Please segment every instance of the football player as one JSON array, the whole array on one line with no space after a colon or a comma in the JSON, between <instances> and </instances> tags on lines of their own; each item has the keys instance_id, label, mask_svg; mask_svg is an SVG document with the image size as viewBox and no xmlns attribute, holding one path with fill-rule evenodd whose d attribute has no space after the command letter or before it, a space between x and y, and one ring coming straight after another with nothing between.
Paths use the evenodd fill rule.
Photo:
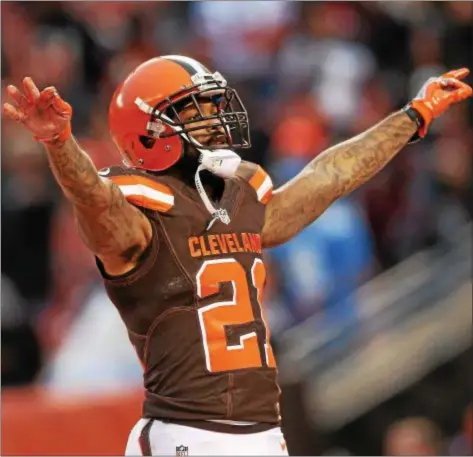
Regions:
<instances>
[{"instance_id":1,"label":"football player","mask_svg":"<svg viewBox=\"0 0 473 457\"><path fill-rule=\"evenodd\" d=\"M237 93L218 72L214 73L193 59L181 56L162 56L139 65L117 89L110 104L109 119L111 135L121 155L123 164L99 171L71 134L71 107L52 86L40 91L29 77L23 80L24 92L13 86L6 88L11 103L4 103L4 113L25 126L45 146L53 174L73 208L82 239L94 254L108 294L121 315L143 367L145 392L143 415L130 434L126 455L288 455L280 427L279 394L276 366L262 304L266 273L261 250L286 242L310 224L335 200L348 194L379 172L405 145L425 136L432 121L454 104L471 96L473 89L461 81L469 72L464 68L428 80L412 101L367 131L320 154L295 178L274 192L270 176L258 165L242 161L234 149L250 147L250 128L247 112Z\"/></svg>"}]
</instances>

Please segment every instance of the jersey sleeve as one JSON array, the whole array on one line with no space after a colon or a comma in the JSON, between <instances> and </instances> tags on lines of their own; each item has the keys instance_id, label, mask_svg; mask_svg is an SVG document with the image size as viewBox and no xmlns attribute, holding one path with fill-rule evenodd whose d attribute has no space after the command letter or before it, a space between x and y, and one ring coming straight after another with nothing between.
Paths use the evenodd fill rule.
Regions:
<instances>
[{"instance_id":1,"label":"jersey sleeve","mask_svg":"<svg viewBox=\"0 0 473 457\"><path fill-rule=\"evenodd\" d=\"M265 205L270 201L273 190L273 185L272 180L268 173L259 165L249 162L243 161L241 167L240 176L248 182L248 183L253 189L259 202Z\"/></svg>"},{"instance_id":2,"label":"jersey sleeve","mask_svg":"<svg viewBox=\"0 0 473 457\"><path fill-rule=\"evenodd\" d=\"M100 170L99 175L105 177L115 183L120 189L126 198L128 202L138 207L160 212L165 213L171 210L174 205L174 196L172 190L167 186L153 179L141 175L130 170L126 170L120 167L113 167Z\"/></svg>"}]
</instances>

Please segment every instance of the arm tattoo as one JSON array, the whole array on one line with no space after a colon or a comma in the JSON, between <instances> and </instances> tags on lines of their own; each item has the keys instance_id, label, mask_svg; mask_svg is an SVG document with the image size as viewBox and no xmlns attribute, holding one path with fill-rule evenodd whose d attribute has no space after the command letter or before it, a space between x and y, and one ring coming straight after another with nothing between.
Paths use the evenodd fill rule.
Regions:
<instances>
[{"instance_id":1,"label":"arm tattoo","mask_svg":"<svg viewBox=\"0 0 473 457\"><path fill-rule=\"evenodd\" d=\"M91 251L102 259L112 259L114 264L123 262L127 263L138 257L149 242L151 235L151 226L144 214L127 202L119 187L109 180L100 177L91 159L80 147L72 137L65 142L47 145L49 160L54 174L66 197L73 205L80 234L84 242Z\"/></svg>"},{"instance_id":2,"label":"arm tattoo","mask_svg":"<svg viewBox=\"0 0 473 457\"><path fill-rule=\"evenodd\" d=\"M127 263L138 257L142 251L143 245L137 233L137 228L145 226L145 216L140 212L127 203L126 199L117 185L110 181L110 198L108 207L98 213L91 215L82 206L75 206L75 215L80 235L84 242L90 250L100 256L111 256L118 258Z\"/></svg>"},{"instance_id":3,"label":"arm tattoo","mask_svg":"<svg viewBox=\"0 0 473 457\"><path fill-rule=\"evenodd\" d=\"M417 125L404 112L397 112L365 132L322 153L306 166L299 175L276 191L268 204L262 236L264 247L270 247L283 243L297 234L324 212L335 200L348 194L366 182L382 169L406 145L417 129Z\"/></svg>"},{"instance_id":4,"label":"arm tattoo","mask_svg":"<svg viewBox=\"0 0 473 457\"><path fill-rule=\"evenodd\" d=\"M62 143L57 142L46 146L51 167L56 179L66 196L73 204L81 206L97 207L106 206L109 202L105 200L110 197L103 189L103 182L98 173L91 159L80 147L72 136L69 139Z\"/></svg>"}]
</instances>

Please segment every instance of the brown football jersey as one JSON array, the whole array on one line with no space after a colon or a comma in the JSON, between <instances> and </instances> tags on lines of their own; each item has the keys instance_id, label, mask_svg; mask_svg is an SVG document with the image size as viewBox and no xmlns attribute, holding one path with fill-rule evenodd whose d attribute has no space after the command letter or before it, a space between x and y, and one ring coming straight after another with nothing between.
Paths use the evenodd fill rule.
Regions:
<instances>
[{"instance_id":1,"label":"brown football jersey","mask_svg":"<svg viewBox=\"0 0 473 457\"><path fill-rule=\"evenodd\" d=\"M175 177L163 175L156 176L142 171L116 167L100 172L116 183L130 202L140 208L151 221L153 232L152 241L136 268L122 277L108 278L101 268L108 295L119 311L143 366L145 390L144 417L174 420L227 420L279 424L279 391L275 361L261 303L266 274L262 253L260 236L264 222L265 206L272 192L271 179L261 167L244 161L236 177L226 180L219 206L227 209L231 218L229 226L217 221L207 230L211 217L196 190Z\"/></svg>"}]
</instances>

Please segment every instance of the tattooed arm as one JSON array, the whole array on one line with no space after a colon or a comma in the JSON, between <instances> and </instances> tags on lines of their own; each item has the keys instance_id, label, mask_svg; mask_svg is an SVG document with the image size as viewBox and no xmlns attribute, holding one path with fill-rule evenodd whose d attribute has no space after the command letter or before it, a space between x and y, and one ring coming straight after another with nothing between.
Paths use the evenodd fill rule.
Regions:
<instances>
[{"instance_id":1,"label":"tattooed arm","mask_svg":"<svg viewBox=\"0 0 473 457\"><path fill-rule=\"evenodd\" d=\"M424 137L432 121L441 115L454 104L467 99L473 95L473 89L461 80L469 74L469 69L463 68L450 71L439 77L429 78L417 95L407 106L405 110L393 114L369 130L354 138L329 149L317 157L295 178L275 192L267 207L265 222L262 233L263 246L270 247L283 243L297 234L324 212L333 201L348 194L367 181L383 168L409 141L413 136Z\"/></svg>"},{"instance_id":2,"label":"tattooed arm","mask_svg":"<svg viewBox=\"0 0 473 457\"><path fill-rule=\"evenodd\" d=\"M128 203L117 186L110 181L99 176L93 162L77 143L71 134L72 107L61 98L53 86L40 91L30 77L23 79L24 93L16 87L11 85L6 88L11 102L3 104L3 112L12 119L24 125L37 139L45 144L53 173L68 200L72 203L81 236L84 242L102 262L107 273L114 275L124 274L132 269L151 240L152 231L150 222L139 210Z\"/></svg>"},{"instance_id":3,"label":"tattooed arm","mask_svg":"<svg viewBox=\"0 0 473 457\"><path fill-rule=\"evenodd\" d=\"M274 192L273 196L267 205L265 223L262 234L263 247L272 247L288 241L321 215L335 200L350 193L375 175L405 146L418 129L418 125L404 112L399 112L390 116L375 126L356 137L326 150L305 167L296 177Z\"/></svg>"},{"instance_id":4,"label":"tattooed arm","mask_svg":"<svg viewBox=\"0 0 473 457\"><path fill-rule=\"evenodd\" d=\"M96 168L89 157L80 147L71 135L65 142L54 142L46 145L49 161L55 177L66 197L72 203L81 237L90 250L101 260L107 273L113 275L124 274L135 266L140 254L145 250L151 239L152 230L149 220L136 208L127 202L117 185L109 180L98 175Z\"/></svg>"}]
</instances>

